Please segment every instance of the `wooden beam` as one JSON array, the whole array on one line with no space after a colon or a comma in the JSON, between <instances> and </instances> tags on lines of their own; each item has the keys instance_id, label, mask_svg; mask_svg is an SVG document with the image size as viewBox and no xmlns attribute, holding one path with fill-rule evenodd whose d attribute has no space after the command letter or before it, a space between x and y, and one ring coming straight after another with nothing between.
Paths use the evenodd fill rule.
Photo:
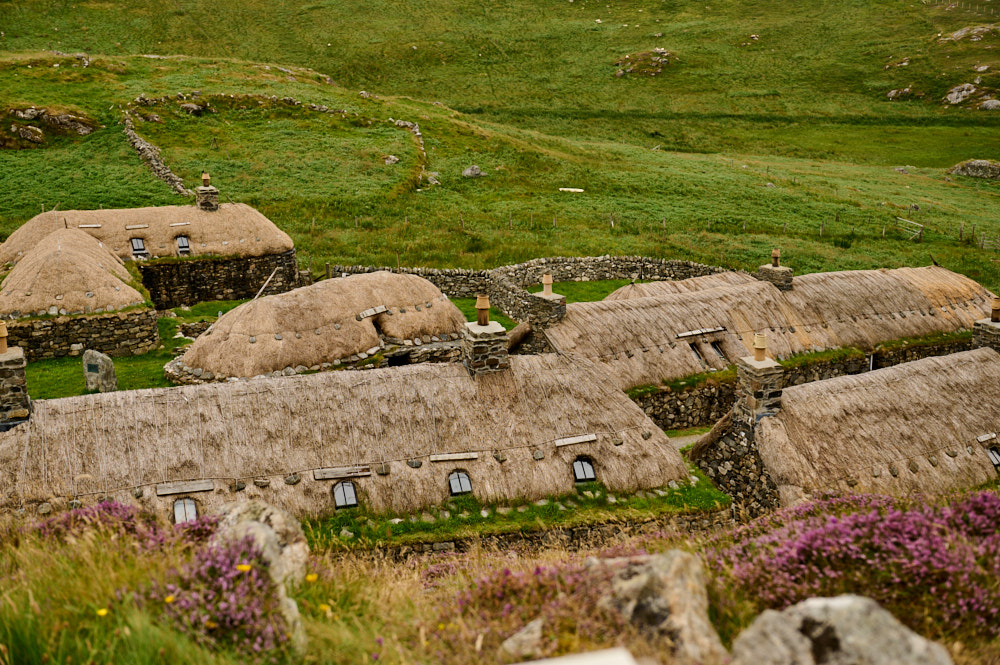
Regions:
<instances>
[{"instance_id":1,"label":"wooden beam","mask_svg":"<svg viewBox=\"0 0 1000 665\"><path fill-rule=\"evenodd\" d=\"M370 466L349 466L345 467L322 468L313 470L314 480L330 480L346 478L371 476L371 471Z\"/></svg>"},{"instance_id":2,"label":"wooden beam","mask_svg":"<svg viewBox=\"0 0 1000 665\"><path fill-rule=\"evenodd\" d=\"M205 480L174 481L157 484L156 491L157 496L164 496L187 493L210 491L214 490L214 481L210 479Z\"/></svg>"},{"instance_id":3,"label":"wooden beam","mask_svg":"<svg viewBox=\"0 0 1000 665\"><path fill-rule=\"evenodd\" d=\"M597 438L596 434L586 434L573 437L559 439L555 441L555 446L558 447L591 442L595 442Z\"/></svg>"}]
</instances>

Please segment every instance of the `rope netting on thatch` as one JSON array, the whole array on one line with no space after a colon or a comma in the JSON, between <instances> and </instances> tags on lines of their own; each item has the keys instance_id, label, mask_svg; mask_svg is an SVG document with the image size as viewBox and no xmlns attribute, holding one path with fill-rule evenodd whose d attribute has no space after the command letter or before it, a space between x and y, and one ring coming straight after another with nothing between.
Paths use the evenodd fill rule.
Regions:
<instances>
[{"instance_id":1,"label":"rope netting on thatch","mask_svg":"<svg viewBox=\"0 0 1000 665\"><path fill-rule=\"evenodd\" d=\"M418 276L381 271L321 281L312 285L245 303L220 317L209 332L198 337L183 358L184 365L213 372L217 376L249 377L300 365L308 367L349 357L379 346L380 334L400 340L429 336L458 334L465 322L464 316L432 282ZM384 308L378 314L371 312L377 308Z\"/></svg>"},{"instance_id":2,"label":"rope netting on thatch","mask_svg":"<svg viewBox=\"0 0 1000 665\"><path fill-rule=\"evenodd\" d=\"M728 286L751 283L757 281L754 277L746 273L732 272L722 272L713 274L680 280L629 284L618 289L605 297L604 301L613 301L694 292L724 286Z\"/></svg>"},{"instance_id":3,"label":"rope netting on thatch","mask_svg":"<svg viewBox=\"0 0 1000 665\"><path fill-rule=\"evenodd\" d=\"M769 356L784 358L797 353L850 346L871 350L880 342L966 328L989 313L990 293L971 279L939 267L928 267L810 274L795 278L793 291L782 292L768 282L754 281L685 292L624 300L569 304L564 319L546 330L546 335L558 351L576 353L608 364L623 388L673 379L724 366L751 352L753 333L762 332L768 335ZM725 359L712 348L713 341Z\"/></svg>"},{"instance_id":4,"label":"rope netting on thatch","mask_svg":"<svg viewBox=\"0 0 1000 665\"><path fill-rule=\"evenodd\" d=\"M166 481L217 479L217 489L238 478L247 482L246 495L264 497L301 514L327 508L330 484L312 481L312 470L388 463L388 475L373 473L356 481L367 505L377 510L408 510L447 498L446 474L458 467L470 471L476 495L486 502L569 492L574 484L570 466L578 454L591 456L601 479L614 492L656 487L689 475L677 451L637 406L605 380L599 370L588 361L549 356L512 356L512 370L471 378L463 367L453 364L431 364L362 372L336 372L284 378L100 394L37 402L30 422L0 435L0 492L9 507L18 503L91 494L131 497L130 489L145 486L144 501L152 500L152 486ZM431 454L478 453L477 459L441 463L431 461ZM557 439L594 433L597 441L556 447ZM226 502L236 497L218 490L204 500ZM299 472L304 481L288 486L281 478ZM257 487L251 479L274 478L267 488ZM540 461L532 456L537 449L545 454ZM415 469L407 461L421 462Z\"/></svg>"},{"instance_id":5,"label":"rope netting on thatch","mask_svg":"<svg viewBox=\"0 0 1000 665\"><path fill-rule=\"evenodd\" d=\"M756 430L756 443L762 459L783 496L792 498L804 491L828 490L887 493L902 496L915 492L934 494L975 486L997 477L986 449L976 438L1000 430L1000 355L991 349L983 348L951 355L931 357L858 375L844 376L787 388L783 392L781 409L776 416L762 419Z\"/></svg>"},{"instance_id":6,"label":"rope netting on thatch","mask_svg":"<svg viewBox=\"0 0 1000 665\"><path fill-rule=\"evenodd\" d=\"M35 216L13 232L0 247L0 264L14 263L51 233L59 229L78 228L102 242L111 252L124 259L133 259L132 238L141 238L151 258L179 256L177 236L185 236L189 239L190 255L245 256L259 256L286 252L294 248L291 238L257 210L246 204L222 204L217 211L205 211L194 205L79 211L50 211Z\"/></svg>"},{"instance_id":7,"label":"rope netting on thatch","mask_svg":"<svg viewBox=\"0 0 1000 665\"><path fill-rule=\"evenodd\" d=\"M0 288L0 314L22 316L45 314L51 306L72 313L116 310L143 303L144 297L127 283L132 278L120 259L103 247L100 242L84 232L76 229L59 229L48 235L28 251L4 279Z\"/></svg>"}]
</instances>

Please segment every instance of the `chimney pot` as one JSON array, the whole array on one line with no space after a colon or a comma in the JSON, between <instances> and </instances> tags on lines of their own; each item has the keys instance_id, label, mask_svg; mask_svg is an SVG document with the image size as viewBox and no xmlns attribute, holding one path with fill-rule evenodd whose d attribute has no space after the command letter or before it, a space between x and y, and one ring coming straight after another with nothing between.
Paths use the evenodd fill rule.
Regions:
<instances>
[{"instance_id":1,"label":"chimney pot","mask_svg":"<svg viewBox=\"0 0 1000 665\"><path fill-rule=\"evenodd\" d=\"M766 335L762 333L755 333L753 341L754 359L759 362L764 361L766 357L766 352L767 346L766 339Z\"/></svg>"},{"instance_id":2,"label":"chimney pot","mask_svg":"<svg viewBox=\"0 0 1000 665\"><path fill-rule=\"evenodd\" d=\"M478 295L475 306L477 313L477 324L481 326L489 325L489 314L490 304L488 295Z\"/></svg>"},{"instance_id":3,"label":"chimney pot","mask_svg":"<svg viewBox=\"0 0 1000 665\"><path fill-rule=\"evenodd\" d=\"M774 248L771 253L772 263L772 267L780 267L780 249Z\"/></svg>"},{"instance_id":4,"label":"chimney pot","mask_svg":"<svg viewBox=\"0 0 1000 665\"><path fill-rule=\"evenodd\" d=\"M991 316L990 318L991 322L1000 322L1000 297L995 297L993 300L991 310Z\"/></svg>"},{"instance_id":5,"label":"chimney pot","mask_svg":"<svg viewBox=\"0 0 1000 665\"><path fill-rule=\"evenodd\" d=\"M203 186L207 187L211 185L211 182L210 175L207 171L202 173L202 180Z\"/></svg>"},{"instance_id":6,"label":"chimney pot","mask_svg":"<svg viewBox=\"0 0 1000 665\"><path fill-rule=\"evenodd\" d=\"M551 274L547 273L542 275L543 295L552 295L553 293L552 289L553 279Z\"/></svg>"},{"instance_id":7,"label":"chimney pot","mask_svg":"<svg viewBox=\"0 0 1000 665\"><path fill-rule=\"evenodd\" d=\"M7 352L8 348L7 342L8 334L7 326L5 321L0 320L0 354Z\"/></svg>"}]
</instances>

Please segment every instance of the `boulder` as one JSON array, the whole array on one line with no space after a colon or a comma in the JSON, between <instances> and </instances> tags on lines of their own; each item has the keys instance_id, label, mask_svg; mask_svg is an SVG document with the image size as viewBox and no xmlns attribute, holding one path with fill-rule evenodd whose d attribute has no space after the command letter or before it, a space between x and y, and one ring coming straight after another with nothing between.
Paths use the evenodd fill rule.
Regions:
<instances>
[{"instance_id":1,"label":"boulder","mask_svg":"<svg viewBox=\"0 0 1000 665\"><path fill-rule=\"evenodd\" d=\"M113 361L110 356L92 349L88 349L83 352L82 361L87 391L108 392L115 392L118 388L116 375Z\"/></svg>"},{"instance_id":2,"label":"boulder","mask_svg":"<svg viewBox=\"0 0 1000 665\"><path fill-rule=\"evenodd\" d=\"M613 577L611 592L600 600L602 606L617 610L630 622L649 634L670 640L673 659L680 663L722 663L728 655L708 617L708 600L700 558L676 549L659 555L597 561L594 565L621 566Z\"/></svg>"},{"instance_id":3,"label":"boulder","mask_svg":"<svg viewBox=\"0 0 1000 665\"><path fill-rule=\"evenodd\" d=\"M900 89L896 89L890 90L887 94L887 98L891 100L903 99L908 97L912 95L912 90L910 86Z\"/></svg>"},{"instance_id":4,"label":"boulder","mask_svg":"<svg viewBox=\"0 0 1000 665\"><path fill-rule=\"evenodd\" d=\"M953 105L962 103L964 101L976 92L976 88L973 84L965 83L954 87L948 91L944 99L945 102Z\"/></svg>"},{"instance_id":5,"label":"boulder","mask_svg":"<svg viewBox=\"0 0 1000 665\"><path fill-rule=\"evenodd\" d=\"M462 176L466 178L472 178L481 177L485 175L482 171L479 166L474 164L462 171Z\"/></svg>"},{"instance_id":6,"label":"boulder","mask_svg":"<svg viewBox=\"0 0 1000 665\"><path fill-rule=\"evenodd\" d=\"M779 612L771 610L764 611L733 643L733 665L894 665L902 663L909 665L952 665L952 660L945 648L912 632L871 599L852 594L830 598L812 598Z\"/></svg>"},{"instance_id":7,"label":"boulder","mask_svg":"<svg viewBox=\"0 0 1000 665\"><path fill-rule=\"evenodd\" d=\"M299 522L293 517L282 510L259 501L230 503L221 509L219 526L215 539L220 540L238 540L249 536L253 538L268 565L269 574L276 587L280 600L283 615L292 635L292 643L299 652L305 649L306 636L295 601L288 597L287 592L304 579L309 552L309 548Z\"/></svg>"},{"instance_id":8,"label":"boulder","mask_svg":"<svg viewBox=\"0 0 1000 665\"><path fill-rule=\"evenodd\" d=\"M187 113L192 115L199 116L203 113L204 107L197 104L189 103L185 103L180 105L181 110L185 111Z\"/></svg>"},{"instance_id":9,"label":"boulder","mask_svg":"<svg viewBox=\"0 0 1000 665\"><path fill-rule=\"evenodd\" d=\"M33 106L25 109L14 109L10 112L17 118L25 120L33 120L44 115L46 113L46 109L42 108L37 108Z\"/></svg>"},{"instance_id":10,"label":"boulder","mask_svg":"<svg viewBox=\"0 0 1000 665\"><path fill-rule=\"evenodd\" d=\"M94 128L93 122L86 118L71 114L66 113L55 115L44 115L43 119L47 125L74 132L79 135L85 136L93 132Z\"/></svg>"},{"instance_id":11,"label":"boulder","mask_svg":"<svg viewBox=\"0 0 1000 665\"><path fill-rule=\"evenodd\" d=\"M1000 162L985 160L976 159L963 162L949 169L949 173L973 177L989 179L1000 179Z\"/></svg>"},{"instance_id":12,"label":"boulder","mask_svg":"<svg viewBox=\"0 0 1000 665\"><path fill-rule=\"evenodd\" d=\"M979 107L980 110L989 110L991 111L1000 110L1000 100L994 99L989 99L982 102Z\"/></svg>"},{"instance_id":13,"label":"boulder","mask_svg":"<svg viewBox=\"0 0 1000 665\"><path fill-rule=\"evenodd\" d=\"M11 125L11 132L30 142L39 144L44 142L44 134L41 129L33 126L25 126Z\"/></svg>"},{"instance_id":14,"label":"boulder","mask_svg":"<svg viewBox=\"0 0 1000 665\"><path fill-rule=\"evenodd\" d=\"M539 654L541 648L542 632L544 622L543 618L537 618L529 623L522 629L505 640L499 648L501 659L517 659L530 658Z\"/></svg>"}]
</instances>

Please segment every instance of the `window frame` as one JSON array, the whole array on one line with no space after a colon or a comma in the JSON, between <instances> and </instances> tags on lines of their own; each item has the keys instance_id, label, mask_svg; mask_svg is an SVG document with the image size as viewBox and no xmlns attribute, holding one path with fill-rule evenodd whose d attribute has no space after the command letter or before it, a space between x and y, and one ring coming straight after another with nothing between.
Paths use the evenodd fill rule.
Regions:
<instances>
[{"instance_id":1,"label":"window frame","mask_svg":"<svg viewBox=\"0 0 1000 665\"><path fill-rule=\"evenodd\" d=\"M174 500L173 504L174 524L185 524L197 520L199 516L197 503L192 497L181 497ZM178 519L178 507L182 507L185 519L181 520ZM193 518L191 515L193 510Z\"/></svg>"},{"instance_id":2,"label":"window frame","mask_svg":"<svg viewBox=\"0 0 1000 665\"><path fill-rule=\"evenodd\" d=\"M451 496L461 496L472 493L472 487L471 478L468 472L463 469L455 469L447 475L449 491ZM455 491L455 482L458 482L458 492Z\"/></svg>"},{"instance_id":3,"label":"window frame","mask_svg":"<svg viewBox=\"0 0 1000 665\"><path fill-rule=\"evenodd\" d=\"M133 258L148 258L150 255L149 251L146 247L144 238L140 237L132 237L130 240ZM136 244L137 240L140 246L139 250L136 248Z\"/></svg>"},{"instance_id":4,"label":"window frame","mask_svg":"<svg viewBox=\"0 0 1000 665\"><path fill-rule=\"evenodd\" d=\"M333 496L335 509L346 509L358 507L357 489L353 481L348 479L337 482L333 487L331 491ZM341 491L343 498L343 503L341 503L341 497L337 494ZM350 491L350 501L347 497L347 491Z\"/></svg>"},{"instance_id":5,"label":"window frame","mask_svg":"<svg viewBox=\"0 0 1000 665\"><path fill-rule=\"evenodd\" d=\"M596 481L596 471L592 457L581 455L575 458L572 465L574 482L578 484ZM582 472L582 478L577 468L578 463ZM589 468L589 478L586 470Z\"/></svg>"},{"instance_id":6,"label":"window frame","mask_svg":"<svg viewBox=\"0 0 1000 665\"><path fill-rule=\"evenodd\" d=\"M189 236L183 234L176 236L175 241L177 245L177 251L180 256L189 256L191 253L191 244ZM182 247L181 242L182 238L186 244L186 245Z\"/></svg>"},{"instance_id":7,"label":"window frame","mask_svg":"<svg viewBox=\"0 0 1000 665\"><path fill-rule=\"evenodd\" d=\"M987 449L988 457L995 468L1000 468L1000 449L996 445Z\"/></svg>"}]
</instances>

